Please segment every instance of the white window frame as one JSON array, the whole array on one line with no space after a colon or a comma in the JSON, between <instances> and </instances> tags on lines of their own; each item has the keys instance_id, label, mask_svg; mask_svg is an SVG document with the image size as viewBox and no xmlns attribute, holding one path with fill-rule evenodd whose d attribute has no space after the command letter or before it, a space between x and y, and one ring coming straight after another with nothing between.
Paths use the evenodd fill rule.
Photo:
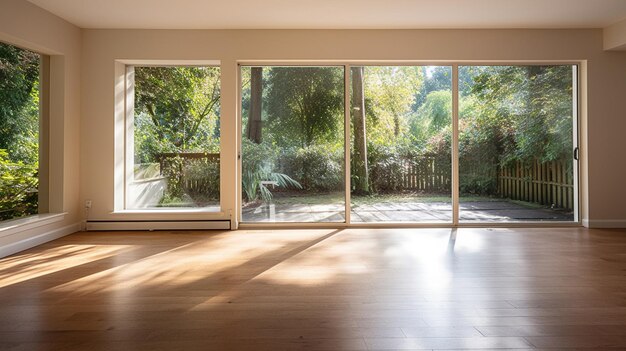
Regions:
<instances>
[{"instance_id":1,"label":"white window frame","mask_svg":"<svg viewBox=\"0 0 626 351\"><path fill-rule=\"evenodd\" d=\"M223 134L220 129L220 197L218 210L212 210L202 207L195 208L187 207L180 208L172 207L139 209L129 208L129 185L134 179L134 67L217 67L223 70L219 60L117 60L116 65L116 83L115 160L114 208L112 214L124 220L221 220L230 219L223 209L223 200L227 190L223 188L224 167L221 160L225 157L223 145ZM222 102L222 96L220 96L220 105ZM220 121L224 118L221 114ZM220 85L222 80L220 76Z\"/></svg>"},{"instance_id":2,"label":"white window frame","mask_svg":"<svg viewBox=\"0 0 626 351\"><path fill-rule=\"evenodd\" d=\"M388 227L406 228L507 227L564 227L581 226L581 207L583 203L580 176L586 153L584 150L578 152L579 158L574 161L573 173L574 189L574 219L570 221L532 221L482 222L476 223L459 221L460 202L459 193L459 159L458 150L459 94L458 79L459 66L543 66L570 65L576 67L573 82L573 147L581 150L581 127L583 118L580 106L581 85L583 61L569 60L519 60L470 61L462 60L438 61L332 61L314 61L306 60L284 61L267 61L241 60L238 63L237 112L237 181L241 184L242 163L241 156L242 121L241 100L242 95L241 76L241 67L260 66L264 67L283 66L305 67L310 66L344 66L345 161L344 173L345 191L345 222L330 223L276 222L242 222L242 193L241 186L236 186L237 204L235 209L239 228L290 228L294 227L313 228L384 228ZM350 143L345 141L350 140L350 89L350 69L353 66L452 66L452 121L453 135L451 155L452 155L452 220L448 222L388 222L354 223L350 222Z\"/></svg>"},{"instance_id":3,"label":"white window frame","mask_svg":"<svg viewBox=\"0 0 626 351\"><path fill-rule=\"evenodd\" d=\"M50 142L50 112L51 60L50 56L36 50L25 47L3 40L2 43L8 45L32 52L39 56L39 91L38 122L39 126L38 155L38 206L37 213L29 216L10 219L0 221L0 237L9 236L21 231L62 221L67 213L59 210L61 205L57 202L51 204L50 183L50 162L49 158ZM55 67L59 68L58 62L55 62ZM57 211L51 213L51 208Z\"/></svg>"}]
</instances>

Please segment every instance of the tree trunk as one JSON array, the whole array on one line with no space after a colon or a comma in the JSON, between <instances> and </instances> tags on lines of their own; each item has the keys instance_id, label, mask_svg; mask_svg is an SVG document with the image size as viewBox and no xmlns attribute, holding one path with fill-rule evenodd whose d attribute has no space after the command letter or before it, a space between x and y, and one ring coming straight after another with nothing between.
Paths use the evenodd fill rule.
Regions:
<instances>
[{"instance_id":1,"label":"tree trunk","mask_svg":"<svg viewBox=\"0 0 626 351\"><path fill-rule=\"evenodd\" d=\"M365 119L365 105L363 83L363 67L351 67L352 79L352 117L354 136L354 150L352 158L352 169L354 192L356 194L365 194L369 193L369 174L367 156L366 117Z\"/></svg>"},{"instance_id":2,"label":"tree trunk","mask_svg":"<svg viewBox=\"0 0 626 351\"><path fill-rule=\"evenodd\" d=\"M262 94L263 90L262 81L262 67L251 67L251 92L249 113L247 130L246 133L247 138L257 144L261 143L262 139Z\"/></svg>"}]
</instances>

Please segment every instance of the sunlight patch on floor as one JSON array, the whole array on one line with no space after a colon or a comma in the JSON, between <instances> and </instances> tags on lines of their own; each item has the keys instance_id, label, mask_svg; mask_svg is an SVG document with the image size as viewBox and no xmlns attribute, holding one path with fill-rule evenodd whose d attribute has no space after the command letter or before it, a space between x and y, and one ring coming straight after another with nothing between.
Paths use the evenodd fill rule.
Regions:
<instances>
[{"instance_id":1,"label":"sunlight patch on floor","mask_svg":"<svg viewBox=\"0 0 626 351\"><path fill-rule=\"evenodd\" d=\"M131 247L130 245L64 245L58 247L47 249L39 253L33 254L24 254L10 257L6 259L0 260L0 288L15 284L61 271L74 268L95 261L114 256Z\"/></svg>"},{"instance_id":2,"label":"sunlight patch on floor","mask_svg":"<svg viewBox=\"0 0 626 351\"><path fill-rule=\"evenodd\" d=\"M333 230L318 230L314 231L304 231L295 235L271 234L257 235L244 231L227 233L160 252L149 256L136 259L106 270L54 287L50 291L78 294L103 293L126 289L159 290L167 290L186 285L191 289L208 290L219 288L245 281L256 275L259 267L251 262L264 260L264 255L276 255L283 251L287 252L327 234ZM249 269L251 277L245 274L231 274L231 270L244 270ZM249 236L254 236L254 240L248 240Z\"/></svg>"}]
</instances>

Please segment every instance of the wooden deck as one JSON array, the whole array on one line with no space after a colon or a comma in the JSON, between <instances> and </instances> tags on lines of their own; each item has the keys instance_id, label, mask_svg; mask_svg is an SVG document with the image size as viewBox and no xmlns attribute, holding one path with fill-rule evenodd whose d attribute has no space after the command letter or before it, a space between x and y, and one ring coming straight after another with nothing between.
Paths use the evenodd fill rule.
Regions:
<instances>
[{"instance_id":1,"label":"wooden deck","mask_svg":"<svg viewBox=\"0 0 626 351\"><path fill-rule=\"evenodd\" d=\"M465 229L268 230L225 232L105 232L78 233L0 260L0 350L434 350L503 349L532 350L626 348L626 230L546 229Z\"/></svg>"},{"instance_id":2,"label":"wooden deck","mask_svg":"<svg viewBox=\"0 0 626 351\"><path fill-rule=\"evenodd\" d=\"M485 201L461 201L460 206L460 221L466 223L540 222L574 222L573 212L560 209L553 209L538 205L512 201L504 199ZM352 206L351 221L355 223L412 222L419 223L452 223L452 204L448 202L422 202L418 200L414 202L384 202L356 205ZM250 206L243 209L242 218L244 222L345 222L345 207L344 202L327 204L260 204L256 206Z\"/></svg>"}]
</instances>

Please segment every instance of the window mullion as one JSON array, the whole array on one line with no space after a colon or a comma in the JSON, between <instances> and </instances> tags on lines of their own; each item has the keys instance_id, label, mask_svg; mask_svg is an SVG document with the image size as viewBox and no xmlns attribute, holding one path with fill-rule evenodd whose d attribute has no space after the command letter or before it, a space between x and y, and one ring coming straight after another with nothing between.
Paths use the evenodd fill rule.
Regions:
<instances>
[{"instance_id":1,"label":"window mullion","mask_svg":"<svg viewBox=\"0 0 626 351\"><path fill-rule=\"evenodd\" d=\"M457 226L459 223L459 139L459 125L458 121L459 117L459 88L458 84L459 72L459 68L458 64L453 64L452 67L452 143L451 147L452 169L452 215L453 226Z\"/></svg>"},{"instance_id":2,"label":"window mullion","mask_svg":"<svg viewBox=\"0 0 626 351\"><path fill-rule=\"evenodd\" d=\"M344 169L345 201L345 224L351 224L351 195L350 191L351 187L350 180L351 171L350 164L351 164L350 157L350 111L351 106L350 101L350 80L351 76L350 74L351 66L347 63L344 67L344 124L345 122L344 131L344 150L345 148Z\"/></svg>"}]
</instances>

